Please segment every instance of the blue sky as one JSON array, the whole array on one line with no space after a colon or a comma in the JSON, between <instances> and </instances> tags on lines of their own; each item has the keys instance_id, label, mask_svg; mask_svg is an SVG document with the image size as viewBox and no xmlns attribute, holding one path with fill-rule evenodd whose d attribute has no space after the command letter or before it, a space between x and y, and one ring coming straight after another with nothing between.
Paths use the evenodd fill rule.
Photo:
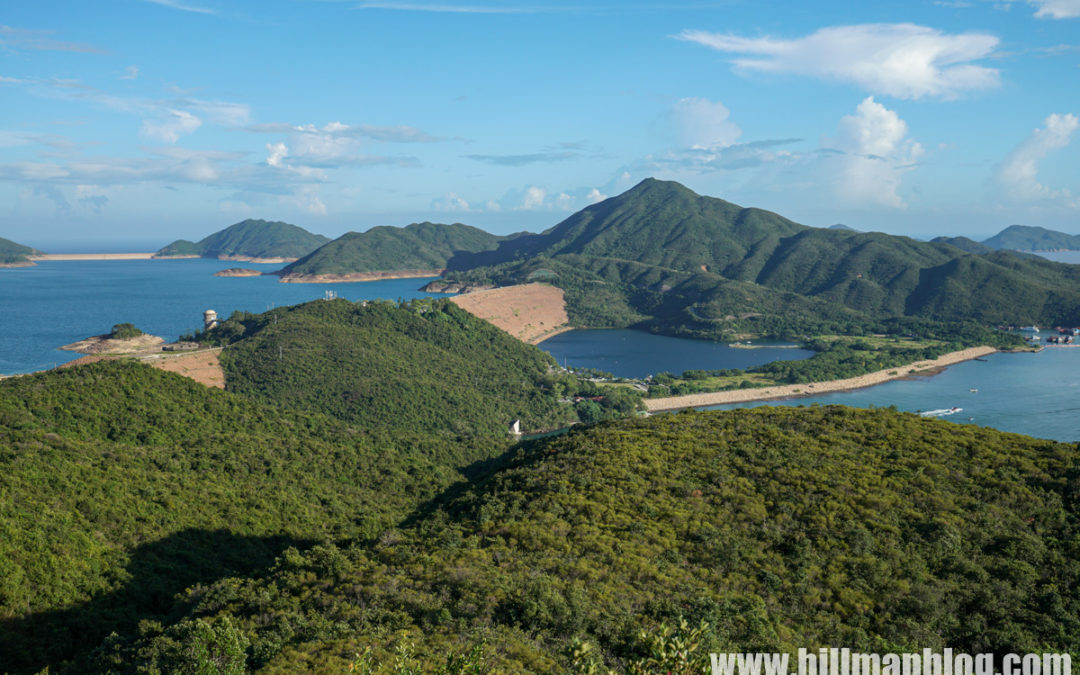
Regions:
<instances>
[{"instance_id":1,"label":"blue sky","mask_svg":"<svg viewBox=\"0 0 1080 675\"><path fill-rule=\"evenodd\" d=\"M921 237L958 233L981 239L1015 222L1080 233L1080 0L937 0L876 3L677 0L670 2L348 1L100 0L91 2L8 2L0 21L0 236L45 248L133 241L158 246L180 237L196 239L247 217L285 220L326 235L424 220L470 223L498 233L547 228L585 205L627 189L648 176L680 181L700 193L776 211L811 226L838 224Z\"/></svg>"}]
</instances>

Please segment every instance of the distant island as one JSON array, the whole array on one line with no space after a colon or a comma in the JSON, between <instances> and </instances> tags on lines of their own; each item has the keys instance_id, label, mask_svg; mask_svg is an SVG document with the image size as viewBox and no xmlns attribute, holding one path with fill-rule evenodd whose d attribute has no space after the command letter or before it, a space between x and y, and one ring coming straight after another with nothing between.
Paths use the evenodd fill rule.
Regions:
<instances>
[{"instance_id":1,"label":"distant island","mask_svg":"<svg viewBox=\"0 0 1080 675\"><path fill-rule=\"evenodd\" d=\"M177 240L154 253L154 258L213 258L230 261L264 263L281 263L294 261L310 253L330 240L324 236L311 233L299 227L285 222L247 219L197 241Z\"/></svg>"},{"instance_id":2,"label":"distant island","mask_svg":"<svg viewBox=\"0 0 1080 675\"><path fill-rule=\"evenodd\" d=\"M28 246L22 245L4 238L0 238L0 268L23 267L34 266L31 256L41 255L42 252Z\"/></svg>"},{"instance_id":3,"label":"distant island","mask_svg":"<svg viewBox=\"0 0 1080 675\"><path fill-rule=\"evenodd\" d=\"M982 242L986 246L999 250L1036 251L1043 252L1080 250L1080 235L1072 235L1036 226L1013 225Z\"/></svg>"},{"instance_id":4,"label":"distant island","mask_svg":"<svg viewBox=\"0 0 1080 675\"><path fill-rule=\"evenodd\" d=\"M264 272L248 268L228 268L215 273L214 276L219 277L245 277L262 276Z\"/></svg>"}]
</instances>

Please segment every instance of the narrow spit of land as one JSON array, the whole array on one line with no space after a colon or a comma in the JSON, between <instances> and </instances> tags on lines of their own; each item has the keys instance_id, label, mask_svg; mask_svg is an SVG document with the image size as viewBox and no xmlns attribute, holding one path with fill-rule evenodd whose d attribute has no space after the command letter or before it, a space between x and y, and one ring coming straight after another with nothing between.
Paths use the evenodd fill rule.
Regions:
<instances>
[{"instance_id":1,"label":"narrow spit of land","mask_svg":"<svg viewBox=\"0 0 1080 675\"><path fill-rule=\"evenodd\" d=\"M47 254L28 256L31 261L83 261L106 260L147 260L153 257L154 253L74 253L70 254Z\"/></svg>"},{"instance_id":2,"label":"narrow spit of land","mask_svg":"<svg viewBox=\"0 0 1080 675\"><path fill-rule=\"evenodd\" d=\"M851 378L813 383L774 386L758 388L721 391L651 399L645 399L646 409L650 412L664 411L686 408L808 396L831 392L853 390L872 386L891 380L902 378L924 371L934 371L956 363L984 356L998 350L988 346L980 346L949 353L932 360L922 360L906 366L890 368Z\"/></svg>"}]
</instances>

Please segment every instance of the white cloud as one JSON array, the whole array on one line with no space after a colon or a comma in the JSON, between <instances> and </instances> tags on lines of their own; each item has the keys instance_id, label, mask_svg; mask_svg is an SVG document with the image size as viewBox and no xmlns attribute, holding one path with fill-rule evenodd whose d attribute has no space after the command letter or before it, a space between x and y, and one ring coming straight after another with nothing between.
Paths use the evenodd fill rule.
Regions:
<instances>
[{"instance_id":1,"label":"white cloud","mask_svg":"<svg viewBox=\"0 0 1080 675\"><path fill-rule=\"evenodd\" d=\"M278 167L282 166L282 159L288 155L288 148L284 143L280 142L275 144L265 144L269 154L265 162L272 167Z\"/></svg>"},{"instance_id":2,"label":"white cloud","mask_svg":"<svg viewBox=\"0 0 1080 675\"><path fill-rule=\"evenodd\" d=\"M730 110L720 102L715 102L700 98L683 98L676 103L671 112L671 116L683 146L694 148L722 148L734 144L741 135L741 130L730 118Z\"/></svg>"},{"instance_id":3,"label":"white cloud","mask_svg":"<svg viewBox=\"0 0 1080 675\"><path fill-rule=\"evenodd\" d=\"M834 188L839 199L848 205L878 205L898 208L906 205L899 194L903 175L910 170L924 151L919 143L907 138L908 127L898 114L868 97L859 104L854 115L845 116L839 121L837 138L826 140L822 145L840 153L826 161L835 166Z\"/></svg>"},{"instance_id":4,"label":"white cloud","mask_svg":"<svg viewBox=\"0 0 1080 675\"><path fill-rule=\"evenodd\" d=\"M1016 147L997 168L994 179L1004 195L1019 201L1046 200L1062 200L1075 206L1080 204L1073 201L1070 193L1066 190L1054 190L1038 182L1038 163L1053 152L1067 147L1080 124L1080 119L1074 114L1051 114L1043 122L1043 127L1034 129L1033 133Z\"/></svg>"},{"instance_id":5,"label":"white cloud","mask_svg":"<svg viewBox=\"0 0 1080 675\"><path fill-rule=\"evenodd\" d=\"M596 188L592 188L586 196L586 199L590 205L604 200L608 198L608 196L600 192L600 190Z\"/></svg>"},{"instance_id":6,"label":"white cloud","mask_svg":"<svg viewBox=\"0 0 1080 675\"><path fill-rule=\"evenodd\" d=\"M542 188L534 186L529 186L525 191L524 197L520 206L521 210L531 210L544 208L546 197L546 191Z\"/></svg>"},{"instance_id":7,"label":"white cloud","mask_svg":"<svg viewBox=\"0 0 1080 675\"><path fill-rule=\"evenodd\" d=\"M933 28L906 24L869 24L823 28L808 36L793 39L751 38L686 29L676 38L697 43L722 52L742 55L732 61L739 70L804 75L854 83L870 92L906 99L929 97L954 98L964 92L999 86L1000 78L998 69L975 65L970 62L988 57L999 44L999 39L993 35L974 33L949 35Z\"/></svg>"},{"instance_id":8,"label":"white cloud","mask_svg":"<svg viewBox=\"0 0 1080 675\"><path fill-rule=\"evenodd\" d=\"M453 192L448 192L443 197L432 200L431 207L437 211L452 212L466 212L471 210L469 202Z\"/></svg>"},{"instance_id":9,"label":"white cloud","mask_svg":"<svg viewBox=\"0 0 1080 675\"><path fill-rule=\"evenodd\" d=\"M175 143L183 136L191 134L202 125L202 119L184 110L171 109L167 111L167 116L164 120L158 121L144 120L141 129L141 135L151 139L169 143Z\"/></svg>"},{"instance_id":10,"label":"white cloud","mask_svg":"<svg viewBox=\"0 0 1080 675\"><path fill-rule=\"evenodd\" d=\"M1035 14L1036 17L1040 18L1063 19L1080 17L1080 0L1028 0L1030 4L1034 5L1038 8Z\"/></svg>"},{"instance_id":11,"label":"white cloud","mask_svg":"<svg viewBox=\"0 0 1080 675\"><path fill-rule=\"evenodd\" d=\"M138 77L139 73L139 69L136 65L131 65L126 68L124 74L118 77L119 79L126 80L134 80Z\"/></svg>"}]
</instances>

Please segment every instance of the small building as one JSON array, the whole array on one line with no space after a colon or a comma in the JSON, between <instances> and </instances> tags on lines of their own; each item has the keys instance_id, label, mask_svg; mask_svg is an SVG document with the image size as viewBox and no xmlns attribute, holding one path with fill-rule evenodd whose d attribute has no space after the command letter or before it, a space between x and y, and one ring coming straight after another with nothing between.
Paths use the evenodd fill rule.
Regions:
<instances>
[{"instance_id":1,"label":"small building","mask_svg":"<svg viewBox=\"0 0 1080 675\"><path fill-rule=\"evenodd\" d=\"M204 312L204 329L209 330L216 327L218 324L218 318L215 310L209 309Z\"/></svg>"}]
</instances>

